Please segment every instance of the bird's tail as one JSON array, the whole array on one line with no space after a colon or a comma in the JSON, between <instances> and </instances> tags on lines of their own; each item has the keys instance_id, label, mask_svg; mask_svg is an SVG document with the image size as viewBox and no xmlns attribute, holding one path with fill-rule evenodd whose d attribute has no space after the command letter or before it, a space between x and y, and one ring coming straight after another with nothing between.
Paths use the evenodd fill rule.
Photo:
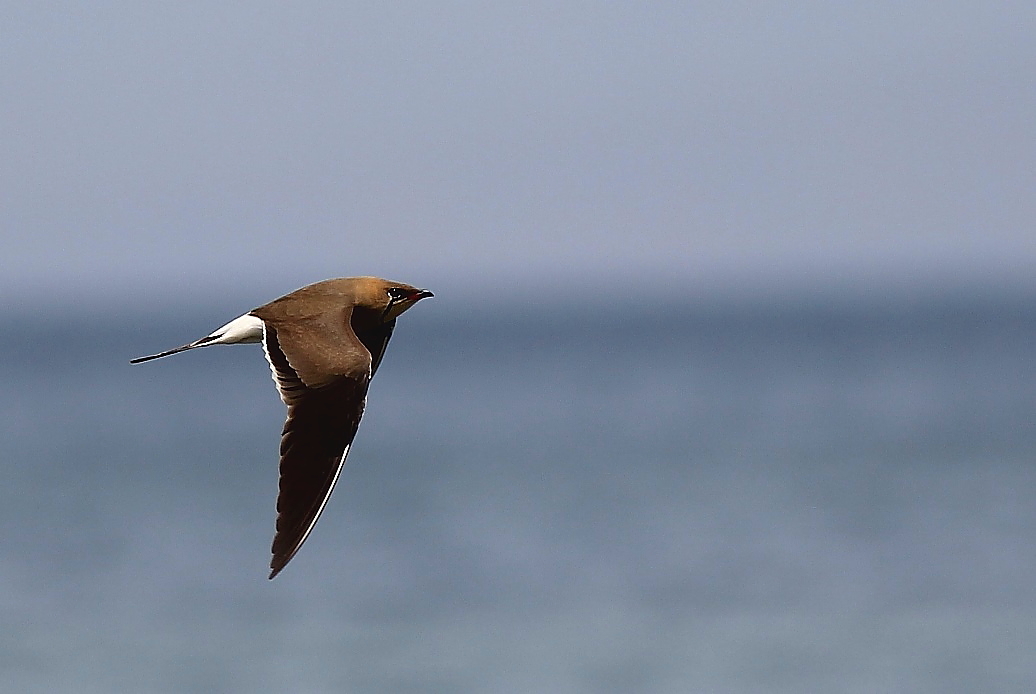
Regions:
<instances>
[{"instance_id":1,"label":"bird's tail","mask_svg":"<svg viewBox=\"0 0 1036 694\"><path fill-rule=\"evenodd\" d=\"M129 360L132 365L172 355L195 348L218 344L256 343L262 341L263 329L262 321L257 317L250 314L245 314L222 326L208 335L193 342L155 354L136 358Z\"/></svg>"},{"instance_id":2,"label":"bird's tail","mask_svg":"<svg viewBox=\"0 0 1036 694\"><path fill-rule=\"evenodd\" d=\"M130 360L131 365L144 362L168 356L199 347L205 346L213 342L218 336L212 336L210 335L193 342L168 350L155 354L135 358Z\"/></svg>"}]
</instances>

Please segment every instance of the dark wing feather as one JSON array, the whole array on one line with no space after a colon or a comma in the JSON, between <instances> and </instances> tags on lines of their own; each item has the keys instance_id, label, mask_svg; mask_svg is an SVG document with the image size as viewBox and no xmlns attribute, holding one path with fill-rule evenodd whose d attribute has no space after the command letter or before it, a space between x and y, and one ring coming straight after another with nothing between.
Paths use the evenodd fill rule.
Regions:
<instances>
[{"instance_id":1,"label":"dark wing feather","mask_svg":"<svg viewBox=\"0 0 1036 694\"><path fill-rule=\"evenodd\" d=\"M355 357L363 363L322 364L319 358L291 344L292 326L277 326L267 323L264 330L264 347L281 397L289 408L281 439L276 531L272 546L271 579L278 574L291 559L305 541L320 515L334 487L356 432L364 407L369 377L369 354L364 350ZM321 374L318 387L307 386L294 364L296 358L306 371ZM329 378L328 371L340 372Z\"/></svg>"},{"instance_id":2,"label":"dark wing feather","mask_svg":"<svg viewBox=\"0 0 1036 694\"><path fill-rule=\"evenodd\" d=\"M372 361L371 368L371 378L375 374L381 362L394 329L396 321L394 319L385 323L380 323L369 329L357 331L357 337L370 353Z\"/></svg>"}]
</instances>

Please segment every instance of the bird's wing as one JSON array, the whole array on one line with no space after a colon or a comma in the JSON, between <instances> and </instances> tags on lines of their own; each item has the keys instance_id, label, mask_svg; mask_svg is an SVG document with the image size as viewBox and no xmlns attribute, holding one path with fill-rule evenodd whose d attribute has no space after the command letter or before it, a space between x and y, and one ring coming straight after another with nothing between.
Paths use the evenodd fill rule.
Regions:
<instances>
[{"instance_id":1,"label":"bird's wing","mask_svg":"<svg viewBox=\"0 0 1036 694\"><path fill-rule=\"evenodd\" d=\"M279 393L289 409L281 438L276 530L272 546L271 579L287 564L305 541L320 515L336 483L362 416L370 376L371 356L350 329L342 330L341 325L349 326L347 314L336 319L285 323L265 322L263 345Z\"/></svg>"},{"instance_id":2,"label":"bird's wing","mask_svg":"<svg viewBox=\"0 0 1036 694\"><path fill-rule=\"evenodd\" d=\"M395 319L384 323L382 323L373 328L358 335L359 340L363 343L370 353L372 358L371 371L371 378L375 374L380 364L395 326Z\"/></svg>"}]
</instances>

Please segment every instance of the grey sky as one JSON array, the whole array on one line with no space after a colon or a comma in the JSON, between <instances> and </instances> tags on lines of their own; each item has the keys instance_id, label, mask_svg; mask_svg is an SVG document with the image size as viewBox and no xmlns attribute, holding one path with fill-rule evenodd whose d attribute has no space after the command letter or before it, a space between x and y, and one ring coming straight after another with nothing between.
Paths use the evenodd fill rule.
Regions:
<instances>
[{"instance_id":1,"label":"grey sky","mask_svg":"<svg viewBox=\"0 0 1036 694\"><path fill-rule=\"evenodd\" d=\"M463 292L494 283L509 289L558 284L620 285L651 271L667 284L770 292L819 283L1028 282L1036 270L1036 4L1020 2L828 2L236 3L229 2L5 3L0 10L0 290L13 301L46 286L54 298L166 294L188 286L199 292L248 285L274 292L328 276L372 273Z\"/></svg>"}]
</instances>

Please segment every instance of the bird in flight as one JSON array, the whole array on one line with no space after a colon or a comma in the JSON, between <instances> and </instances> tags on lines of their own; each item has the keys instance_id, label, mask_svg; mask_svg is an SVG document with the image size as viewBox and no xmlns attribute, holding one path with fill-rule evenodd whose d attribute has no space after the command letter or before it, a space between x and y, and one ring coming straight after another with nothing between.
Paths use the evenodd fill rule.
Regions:
<instances>
[{"instance_id":1,"label":"bird in flight","mask_svg":"<svg viewBox=\"0 0 1036 694\"><path fill-rule=\"evenodd\" d=\"M205 337L174 349L130 360L135 364L210 345L261 343L279 395L287 407L287 417L281 435L276 530L272 545L271 580L285 567L306 540L326 504L344 464L364 410L368 386L381 361L399 315L433 292L375 277L328 279L299 289L236 318Z\"/></svg>"}]
</instances>

